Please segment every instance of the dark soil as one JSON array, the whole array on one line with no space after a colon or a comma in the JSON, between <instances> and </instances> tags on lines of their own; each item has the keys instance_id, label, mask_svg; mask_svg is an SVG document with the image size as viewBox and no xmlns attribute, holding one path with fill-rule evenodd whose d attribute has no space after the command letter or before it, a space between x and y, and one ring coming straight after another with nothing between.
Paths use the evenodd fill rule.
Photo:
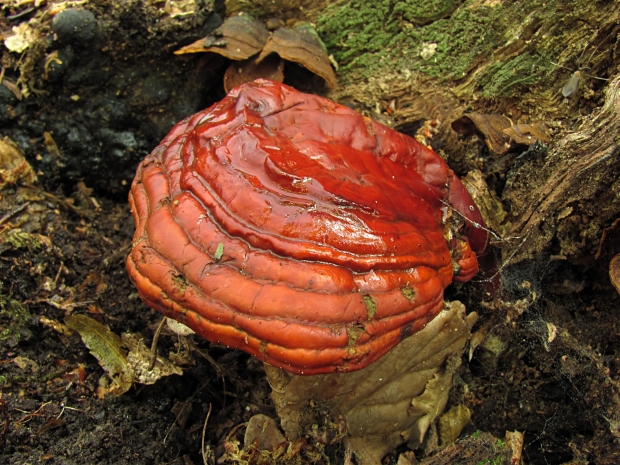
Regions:
<instances>
[{"instance_id":1,"label":"dark soil","mask_svg":"<svg viewBox=\"0 0 620 465\"><path fill-rule=\"evenodd\" d=\"M257 412L275 416L262 366L249 355L191 337L181 337L165 329L159 340L158 351L183 367L184 375L162 378L153 385L136 385L122 396L103 395L107 382L105 372L78 335L62 324L69 314L84 314L108 326L116 334L130 332L142 336L148 346L162 317L141 302L125 272L125 259L131 247L134 224L125 198L136 166L178 120L223 98L223 67L212 68L199 57L174 57L170 52L205 35L220 24L224 11L219 2L184 21L175 20L147 2L89 2L89 14L40 23L41 38L21 64L17 54L4 53L5 77L15 82L21 75L33 93L21 100L0 84L0 133L16 143L39 176L34 186L9 185L0 190L0 328L0 463L15 464L202 464L202 428L210 408L205 443L218 461L229 463L259 463L257 451L243 452L243 423ZM503 350L481 347L470 360L465 356L452 401L465 403L474 413L462 435L475 443L480 431L502 439L507 431L524 431L523 461L534 464L587 463L620 464L620 414L618 392L620 360L620 298L608 279L607 266L615 244L610 235L607 260L580 266L546 256L521 262L501 271L504 285L494 304L480 304L480 283L471 283L449 291L449 298L459 299L478 311ZM339 444L326 446L308 441L289 454L288 463L343 463L345 452ZM4 7L0 21L3 32L37 13L10 19L24 9ZM402 449L389 454L383 462L395 464ZM318 94L326 91L313 80L310 85ZM58 50L58 61L45 59ZM499 455L491 450L483 462Z\"/></svg>"}]
</instances>

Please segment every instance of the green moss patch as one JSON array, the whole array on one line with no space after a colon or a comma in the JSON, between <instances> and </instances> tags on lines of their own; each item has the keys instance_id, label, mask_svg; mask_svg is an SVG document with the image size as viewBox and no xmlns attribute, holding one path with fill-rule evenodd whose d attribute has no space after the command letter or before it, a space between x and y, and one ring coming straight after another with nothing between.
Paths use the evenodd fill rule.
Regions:
<instances>
[{"instance_id":1,"label":"green moss patch","mask_svg":"<svg viewBox=\"0 0 620 465\"><path fill-rule=\"evenodd\" d=\"M23 305L18 301L7 295L2 292L2 282L0 282L0 342L7 342L11 346L15 346L21 337L22 330L25 328L30 318L30 313L27 307Z\"/></svg>"},{"instance_id":2,"label":"green moss patch","mask_svg":"<svg viewBox=\"0 0 620 465\"><path fill-rule=\"evenodd\" d=\"M363 298L365 304L367 309L368 319L370 320L375 317L376 311L376 304L373 299L370 295L364 295Z\"/></svg>"},{"instance_id":3,"label":"green moss patch","mask_svg":"<svg viewBox=\"0 0 620 465\"><path fill-rule=\"evenodd\" d=\"M405 287L401 289L402 294L410 301L414 299L416 295L415 290L409 287Z\"/></svg>"},{"instance_id":4,"label":"green moss patch","mask_svg":"<svg viewBox=\"0 0 620 465\"><path fill-rule=\"evenodd\" d=\"M360 0L352 0L347 2L338 2L330 6L317 22L318 31L328 48L340 65L341 76L346 80L348 72L355 71L357 75L366 78L375 75L379 69L385 66L401 69L406 69L445 79L460 79L481 59L488 58L500 42L498 22L505 20L505 11L502 5L487 6L479 5L475 8L466 7L468 2L456 9L462 2L442 0L429 1L413 0L404 1L390 0L367 2Z\"/></svg>"}]
</instances>

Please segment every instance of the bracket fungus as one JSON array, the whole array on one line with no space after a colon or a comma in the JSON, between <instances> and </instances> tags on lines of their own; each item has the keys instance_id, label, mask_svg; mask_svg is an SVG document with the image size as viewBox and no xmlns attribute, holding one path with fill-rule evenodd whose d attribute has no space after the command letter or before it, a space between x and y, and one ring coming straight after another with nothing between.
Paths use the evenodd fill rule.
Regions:
<instances>
[{"instance_id":1,"label":"bracket fungus","mask_svg":"<svg viewBox=\"0 0 620 465\"><path fill-rule=\"evenodd\" d=\"M307 392L316 401L326 402L334 417L343 418L350 438L377 428L360 426L359 418L374 407L365 404L370 394L383 393L371 403L387 405L390 392L409 405L402 423L391 410L386 421L397 434L392 441L378 440L378 450L366 451L366 461L409 439L413 427L425 434L419 418L433 419L412 404L412 397L429 394L430 386L440 386L434 414L443 410L451 377L445 361L462 351L476 314L466 315L462 304L444 304L443 291L453 280L463 282L473 277L478 269L476 253L485 250L488 238L480 213L460 181L436 153L410 138L327 99L302 93L274 81L259 80L235 88L221 102L178 123L160 145L140 164L129 195L137 229L126 267L142 298L151 307L183 323L208 340L246 351L265 362L283 426L290 438L305 433L299 417L309 399L300 394L305 379L313 387ZM362 399L349 394L344 405L338 385L348 393L365 393ZM392 377L398 377L405 388L393 388ZM385 355L395 347L402 352L394 358ZM362 439L359 447L372 443ZM381 366L386 359L392 366Z\"/></svg>"}]
</instances>

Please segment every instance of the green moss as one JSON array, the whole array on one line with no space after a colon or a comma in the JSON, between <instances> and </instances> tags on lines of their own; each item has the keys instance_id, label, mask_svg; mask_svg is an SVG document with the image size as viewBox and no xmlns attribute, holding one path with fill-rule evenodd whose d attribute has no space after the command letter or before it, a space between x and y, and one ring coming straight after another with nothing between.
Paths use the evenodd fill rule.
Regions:
<instances>
[{"instance_id":1,"label":"green moss","mask_svg":"<svg viewBox=\"0 0 620 465\"><path fill-rule=\"evenodd\" d=\"M405 76L418 74L446 82L456 82L455 94L464 99L476 92L485 98L514 97L525 91L528 86L563 87L559 75L569 75L571 71L598 57L597 63L602 63L605 45L599 45L600 26L580 22L583 17L599 18L601 8L596 3L583 0L550 0L543 5L535 0L511 2L468 0L379 0L372 2L361 0L338 0L324 10L316 21L318 33L339 65L339 81L342 86L374 78L385 79L399 73ZM553 62L569 68L560 72Z\"/></svg>"},{"instance_id":2,"label":"green moss","mask_svg":"<svg viewBox=\"0 0 620 465\"><path fill-rule=\"evenodd\" d=\"M502 465L504 462L503 456L499 456L493 459L487 459L483 461L477 463L477 465Z\"/></svg>"},{"instance_id":3,"label":"green moss","mask_svg":"<svg viewBox=\"0 0 620 465\"><path fill-rule=\"evenodd\" d=\"M500 41L498 24L503 21L503 8L499 7L481 7L475 10L464 8L459 10L449 19L434 22L412 34L412 38L416 44L432 43L437 45L435 54L425 61L419 54L421 50L419 44L415 52L418 56L413 56L416 60L413 68L431 76L439 77L445 79L462 79L476 62L489 57Z\"/></svg>"},{"instance_id":4,"label":"green moss","mask_svg":"<svg viewBox=\"0 0 620 465\"><path fill-rule=\"evenodd\" d=\"M38 236L26 232L19 228L14 228L0 234L0 252L10 249L17 249L26 248L31 252L32 252L40 248L41 246Z\"/></svg>"},{"instance_id":5,"label":"green moss","mask_svg":"<svg viewBox=\"0 0 620 465\"><path fill-rule=\"evenodd\" d=\"M370 3L362 0L354 0L349 2L338 2L330 6L317 22L317 29L327 47L341 65L348 66L356 63L376 61L399 32L398 24L390 18L394 0L382 0Z\"/></svg>"},{"instance_id":6,"label":"green moss","mask_svg":"<svg viewBox=\"0 0 620 465\"><path fill-rule=\"evenodd\" d=\"M457 0L429 0L427 1L413 0L398 1L394 6L393 16L401 16L405 19L415 24L423 25L440 19L446 16L453 11L462 2Z\"/></svg>"},{"instance_id":7,"label":"green moss","mask_svg":"<svg viewBox=\"0 0 620 465\"><path fill-rule=\"evenodd\" d=\"M30 313L28 309L18 301L14 299L9 295L5 295L2 291L2 282L0 282L0 341L4 342L9 340L9 345L14 346L19 341L22 332L30 318Z\"/></svg>"},{"instance_id":8,"label":"green moss","mask_svg":"<svg viewBox=\"0 0 620 465\"><path fill-rule=\"evenodd\" d=\"M414 299L416 295L415 290L409 287L405 287L401 289L402 294L409 300L410 300Z\"/></svg>"},{"instance_id":9,"label":"green moss","mask_svg":"<svg viewBox=\"0 0 620 465\"><path fill-rule=\"evenodd\" d=\"M183 275L179 274L175 274L172 276L172 280L176 287L182 292L183 292L187 289L188 285L188 283L186 279Z\"/></svg>"},{"instance_id":10,"label":"green moss","mask_svg":"<svg viewBox=\"0 0 620 465\"><path fill-rule=\"evenodd\" d=\"M370 295L364 295L363 298L365 304L367 309L368 319L370 320L375 316L376 312L376 304L373 299Z\"/></svg>"},{"instance_id":11,"label":"green moss","mask_svg":"<svg viewBox=\"0 0 620 465\"><path fill-rule=\"evenodd\" d=\"M347 79L347 74L353 72L362 77L369 77L377 73L380 68L387 67L410 70L445 79L460 79L481 59L489 57L493 50L500 42L499 32L502 28L497 26L504 20L505 11L501 5L467 8L467 2L446 18L459 3L450 1L396 0L383 0L371 3L360 0L336 2L317 20L317 28L326 45L340 65L341 76ZM435 52L422 58L420 54L429 44ZM431 22L422 26L417 26L425 19Z\"/></svg>"},{"instance_id":12,"label":"green moss","mask_svg":"<svg viewBox=\"0 0 620 465\"><path fill-rule=\"evenodd\" d=\"M507 61L494 63L488 67L480 78L479 85L483 87L482 95L485 97L508 97L513 96L523 86L536 84L549 75L550 72L554 70L555 66L547 59L538 55L533 55L529 53L524 53Z\"/></svg>"},{"instance_id":13,"label":"green moss","mask_svg":"<svg viewBox=\"0 0 620 465\"><path fill-rule=\"evenodd\" d=\"M348 353L351 357L357 354L357 350L356 345L358 339L361 335L365 333L365 329L363 326L353 325L355 326L347 327L346 329L348 337Z\"/></svg>"}]
</instances>

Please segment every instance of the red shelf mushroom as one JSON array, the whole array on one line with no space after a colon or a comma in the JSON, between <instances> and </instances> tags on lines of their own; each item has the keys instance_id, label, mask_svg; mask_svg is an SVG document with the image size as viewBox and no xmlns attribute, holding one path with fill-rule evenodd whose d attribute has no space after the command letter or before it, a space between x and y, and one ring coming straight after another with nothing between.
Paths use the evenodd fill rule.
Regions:
<instances>
[{"instance_id":1,"label":"red shelf mushroom","mask_svg":"<svg viewBox=\"0 0 620 465\"><path fill-rule=\"evenodd\" d=\"M474 276L478 268L475 252L483 251L488 241L480 213L460 181L436 153L414 140L327 99L302 93L277 82L258 80L235 88L221 102L180 122L138 168L129 198L137 227L127 267L142 299L151 307L189 326L206 339L245 351L270 364L300 375L359 370L374 362L402 340L423 328L443 307L443 291L453 280L463 282Z\"/></svg>"}]
</instances>

